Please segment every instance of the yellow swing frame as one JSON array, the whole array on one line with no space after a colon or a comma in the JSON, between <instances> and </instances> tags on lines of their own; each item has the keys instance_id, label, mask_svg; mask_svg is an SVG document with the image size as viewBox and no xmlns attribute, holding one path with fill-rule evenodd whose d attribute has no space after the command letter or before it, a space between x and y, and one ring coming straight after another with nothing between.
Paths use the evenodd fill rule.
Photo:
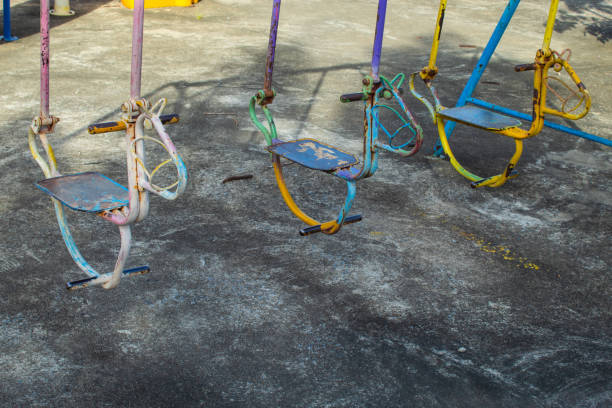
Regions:
<instances>
[{"instance_id":1,"label":"yellow swing frame","mask_svg":"<svg viewBox=\"0 0 612 408\"><path fill-rule=\"evenodd\" d=\"M498 187L504 184L508 179L515 178L518 174L514 169L523 152L523 140L534 136L541 132L544 125L544 116L548 114L572 120L578 120L587 114L591 106L591 98L585 86L562 53L555 52L550 47L559 0L551 0L542 47L537 52L533 63L514 66L517 72L534 70L533 93L533 109L531 125L528 129L521 128L518 120L481 108L470 106L447 108L441 105L436 91L432 83L438 72L436 63L447 0L440 0L440 5L428 65L410 76L410 89L414 96L426 105L437 128L441 144L452 165L459 173L472 182L472 187ZM445 130L445 123L449 120L513 138L515 142L515 151L502 173L488 177L481 177L469 171L459 163L452 151ZM548 73L551 68L558 73L564 69L577 87L576 94L580 96L578 103L569 111L562 111L546 106ZM434 102L434 106L415 90L414 80L417 75L422 79L431 92ZM583 109L578 113L573 113L582 105Z\"/></svg>"}]
</instances>

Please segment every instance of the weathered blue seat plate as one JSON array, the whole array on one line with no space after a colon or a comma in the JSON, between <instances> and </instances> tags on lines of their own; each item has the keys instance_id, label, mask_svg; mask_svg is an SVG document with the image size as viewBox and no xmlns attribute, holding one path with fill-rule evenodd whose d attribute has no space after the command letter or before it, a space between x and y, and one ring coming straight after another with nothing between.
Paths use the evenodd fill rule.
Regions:
<instances>
[{"instance_id":1,"label":"weathered blue seat plate","mask_svg":"<svg viewBox=\"0 0 612 408\"><path fill-rule=\"evenodd\" d=\"M467 105L465 106L457 107L441 110L438 114L444 118L487 130L498 131L520 126L522 124L519 120L471 105Z\"/></svg>"},{"instance_id":2,"label":"weathered blue seat plate","mask_svg":"<svg viewBox=\"0 0 612 408\"><path fill-rule=\"evenodd\" d=\"M330 146L321 143L312 139L300 139L295 141L278 143L267 147L268 151L309 168L324 171L331 171L342 168L346 168L359 162L354 156Z\"/></svg>"},{"instance_id":3,"label":"weathered blue seat plate","mask_svg":"<svg viewBox=\"0 0 612 408\"><path fill-rule=\"evenodd\" d=\"M35 184L39 189L60 201L69 208L80 211L97 213L102 211L114 209L128 205L129 201L128 189L109 178L97 172L85 172L77 174L68 175L52 178L42 180Z\"/></svg>"}]
</instances>

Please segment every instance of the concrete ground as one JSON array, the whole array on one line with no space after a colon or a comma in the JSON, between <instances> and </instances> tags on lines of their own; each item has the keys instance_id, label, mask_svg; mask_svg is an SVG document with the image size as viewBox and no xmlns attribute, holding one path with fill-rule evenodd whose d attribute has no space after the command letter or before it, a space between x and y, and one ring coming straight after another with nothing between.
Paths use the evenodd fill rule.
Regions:
<instances>
[{"instance_id":1,"label":"concrete ground","mask_svg":"<svg viewBox=\"0 0 612 408\"><path fill-rule=\"evenodd\" d=\"M248 100L262 85L271 2L250 0L205 0L194 7L146 10L143 94L149 98L168 97L170 110L181 114L181 123L168 129L191 171L187 193L174 203L152 198L151 215L133 229L135 241L130 267L149 263L152 273L124 280L116 290L65 291L64 282L84 277L65 250L49 200L32 185L43 176L27 149L27 127L39 108L38 1L12 1L13 31L21 40L0 45L0 181L2 196L0 203L0 406L372 407L612 407L612 255L612 149L549 129L527 142L518 177L499 189L474 189L443 160L429 157L437 135L422 105L406 95L427 136L422 152L409 159L383 152L377 175L359 183L353 212L365 217L334 236L298 236L302 224L293 217L280 198L263 140L248 118ZM283 4L274 84L279 95L272 107L282 139L312 136L356 154L360 153L361 107L338 103L339 94L358 91L362 76L368 72L376 4L375 0L287 1ZM63 173L97 170L125 184L123 135L87 135L87 124L118 118L118 108L128 95L131 13L117 1L73 1L74 18L51 18L51 112L62 119L52 140ZM610 139L612 124L612 38L610 1L562 0L553 47L573 49L572 64L593 94L592 113L570 126ZM529 73L513 73L514 64L530 62L541 41L548 1L523 0L477 92L481 98L529 112L531 81ZM506 1L466 0L449 4L439 61L438 86L443 103L454 104ZM437 2L390 1L381 72L386 75L419 70L427 61ZM323 219L335 215L345 195L342 183L326 175L289 165L286 178L302 207ZM458 157L470 168L488 175L499 170L512 150L512 141L461 126L452 138ZM117 230L96 217L70 212L74 234L84 254L102 269L111 269L118 246ZM221 183L227 176L249 173L252 179Z\"/></svg>"}]
</instances>

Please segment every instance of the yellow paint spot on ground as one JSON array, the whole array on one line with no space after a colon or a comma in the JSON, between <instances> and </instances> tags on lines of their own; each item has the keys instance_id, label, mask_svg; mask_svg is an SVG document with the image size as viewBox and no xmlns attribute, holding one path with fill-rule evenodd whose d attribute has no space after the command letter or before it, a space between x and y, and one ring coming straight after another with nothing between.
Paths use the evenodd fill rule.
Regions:
<instances>
[{"instance_id":1,"label":"yellow paint spot on ground","mask_svg":"<svg viewBox=\"0 0 612 408\"><path fill-rule=\"evenodd\" d=\"M478 237L473 233L466 232L456 225L450 224L450 229L467 240L471 241L485 253L498 254L506 261L512 261L516 262L515 266L527 269L538 270L542 269L537 264L530 262L527 258L521 257L514 253L508 248L502 245L496 245ZM425 217L429 216L426 212L417 208L413 210L413 214L418 216ZM445 223L444 217L439 217L440 223ZM382 234L382 232L379 233L372 230L371 235ZM499 239L505 239L502 235Z\"/></svg>"},{"instance_id":2,"label":"yellow paint spot on ground","mask_svg":"<svg viewBox=\"0 0 612 408\"><path fill-rule=\"evenodd\" d=\"M383 234L383 232L381 231L372 231L371 230L370 235L374 236L378 236Z\"/></svg>"},{"instance_id":3,"label":"yellow paint spot on ground","mask_svg":"<svg viewBox=\"0 0 612 408\"><path fill-rule=\"evenodd\" d=\"M536 263L531 262L526 258L518 256L512 253L510 249L500 245L495 245L491 242L487 242L483 239L478 238L475 234L466 232L455 226L450 228L469 241L473 241L483 252L495 254L499 254L507 261L517 261L516 266L525 268L526 269L539 270L540 268Z\"/></svg>"}]
</instances>

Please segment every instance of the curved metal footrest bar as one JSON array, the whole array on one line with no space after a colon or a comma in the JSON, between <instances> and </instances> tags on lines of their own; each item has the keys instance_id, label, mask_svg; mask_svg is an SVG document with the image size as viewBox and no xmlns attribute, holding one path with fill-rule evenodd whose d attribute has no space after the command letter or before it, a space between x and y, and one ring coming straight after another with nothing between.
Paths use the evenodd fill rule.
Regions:
<instances>
[{"instance_id":1,"label":"curved metal footrest bar","mask_svg":"<svg viewBox=\"0 0 612 408\"><path fill-rule=\"evenodd\" d=\"M503 185L507 180L516 178L519 174L519 172L515 170L512 170L509 175L505 178L501 175L494 176L490 177L477 181L472 181L470 185L473 188L477 188L485 186L496 187Z\"/></svg>"},{"instance_id":2,"label":"curved metal footrest bar","mask_svg":"<svg viewBox=\"0 0 612 408\"><path fill-rule=\"evenodd\" d=\"M350 210L356 191L355 180L346 180L347 184L347 195L343 206L337 219L322 223L306 215L297 205L293 199L286 186L282 172L282 168L279 155L273 155L273 165L278 186L284 200L291 212L295 215L302 221L315 229L308 233L321 232L332 235L338 232L346 221L346 216ZM306 231L309 231L307 226Z\"/></svg>"},{"instance_id":3,"label":"curved metal footrest bar","mask_svg":"<svg viewBox=\"0 0 612 408\"><path fill-rule=\"evenodd\" d=\"M321 224L313 226L304 228L299 231L300 235L302 236L306 236L315 233L322 232ZM358 214L360 215L349 216L351 217L346 217L345 222L344 220L343 225L354 223L358 222L362 220L362 215Z\"/></svg>"},{"instance_id":4,"label":"curved metal footrest bar","mask_svg":"<svg viewBox=\"0 0 612 408\"><path fill-rule=\"evenodd\" d=\"M518 177L518 173L514 169L522 154L523 148L523 144L522 139L514 138L515 144L515 151L503 172L494 176L484 178L470 172L459 163L455 157L448 142L445 131L444 117L440 115L437 121L438 132L444 152L457 172L467 179L471 181L471 187L476 188L485 186L494 188L502 186L507 180ZM497 133L507 135L501 132L495 132Z\"/></svg>"},{"instance_id":5,"label":"curved metal footrest bar","mask_svg":"<svg viewBox=\"0 0 612 408\"><path fill-rule=\"evenodd\" d=\"M111 280L113 273L111 272L96 277L92 277L74 281L67 282L66 287L69 290L73 290L83 288L90 286L101 285ZM130 276L146 274L150 272L150 266L141 266L139 267L123 270L122 275L123 277Z\"/></svg>"}]
</instances>

